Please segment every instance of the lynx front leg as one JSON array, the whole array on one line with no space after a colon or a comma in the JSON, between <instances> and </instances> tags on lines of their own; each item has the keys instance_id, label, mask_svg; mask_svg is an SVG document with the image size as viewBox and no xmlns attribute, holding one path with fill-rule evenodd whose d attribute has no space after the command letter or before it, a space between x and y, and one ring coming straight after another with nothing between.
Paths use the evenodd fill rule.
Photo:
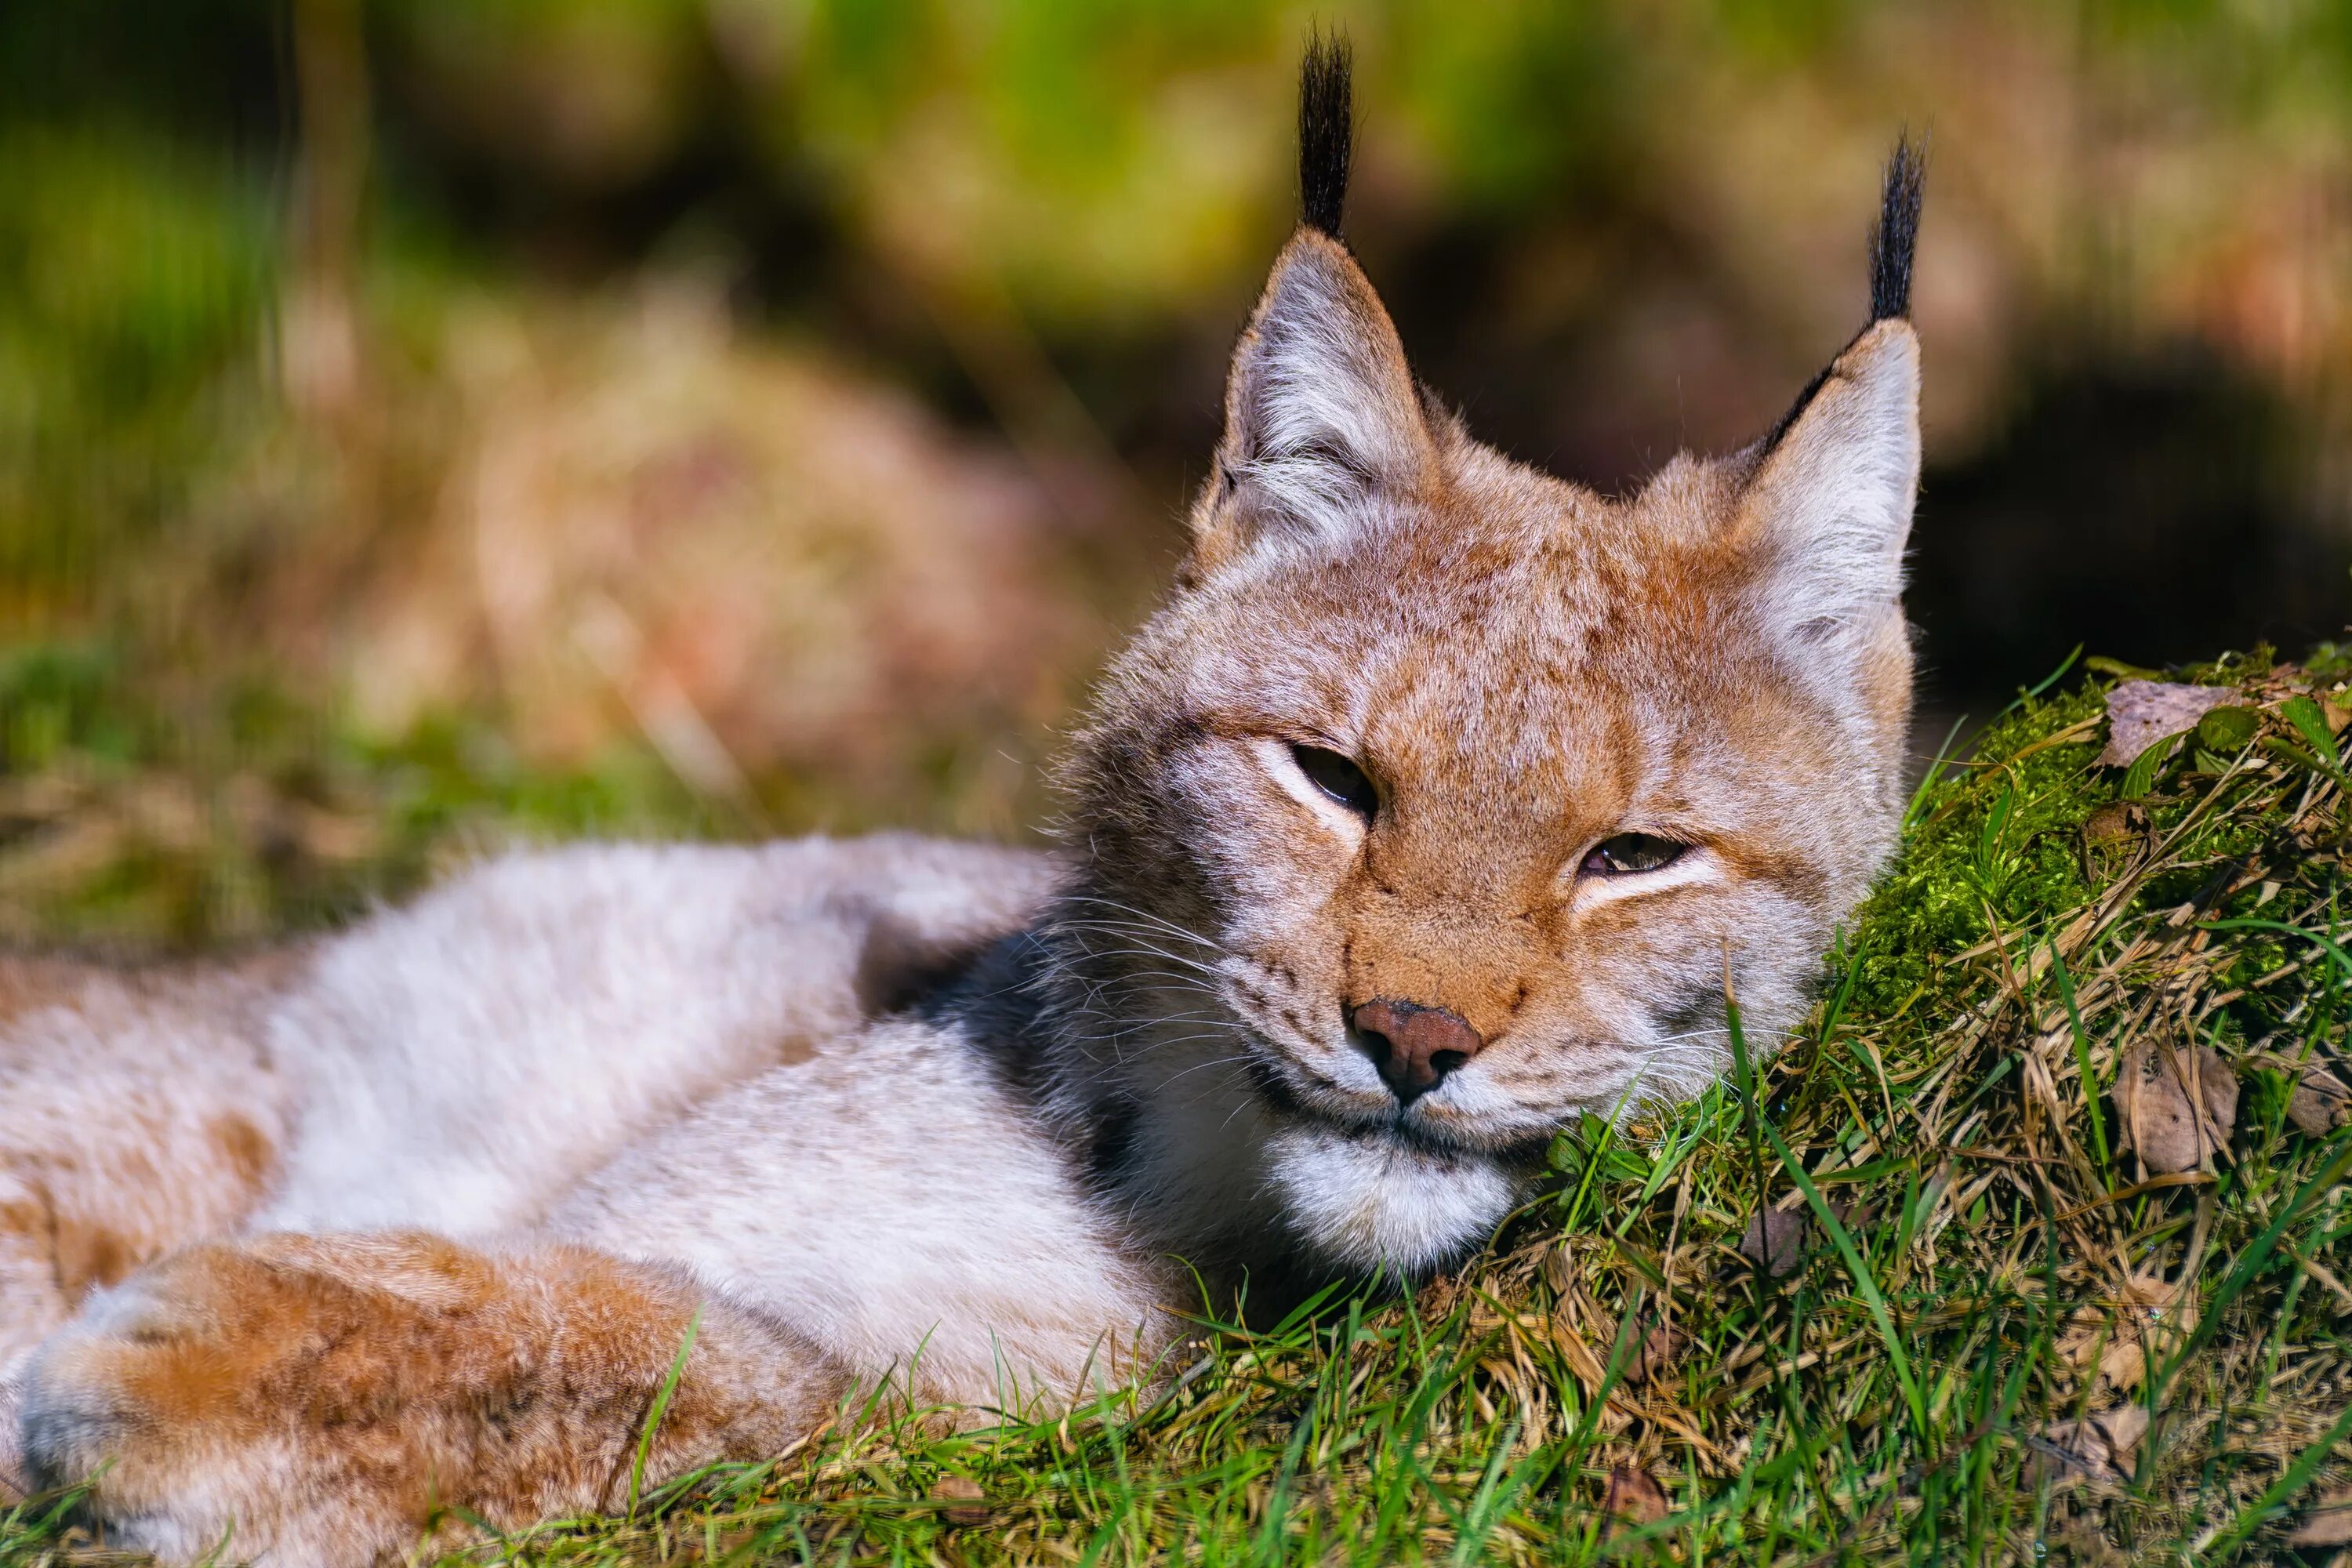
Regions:
<instances>
[{"instance_id":1,"label":"lynx front leg","mask_svg":"<svg viewBox=\"0 0 2352 1568\"><path fill-rule=\"evenodd\" d=\"M358 1565L411 1546L442 1507L467 1510L502 1528L625 1503L638 1437L698 1309L702 1317L684 1372L650 1447L646 1485L717 1458L772 1455L822 1421L845 1378L791 1332L706 1293L688 1277L565 1246L478 1251L418 1233L350 1237L273 1236L184 1250L98 1298L30 1363L19 1415L25 1455L37 1479L55 1484L97 1476L89 1506L111 1539L184 1561L229 1541L230 1558Z\"/></svg>"}]
</instances>

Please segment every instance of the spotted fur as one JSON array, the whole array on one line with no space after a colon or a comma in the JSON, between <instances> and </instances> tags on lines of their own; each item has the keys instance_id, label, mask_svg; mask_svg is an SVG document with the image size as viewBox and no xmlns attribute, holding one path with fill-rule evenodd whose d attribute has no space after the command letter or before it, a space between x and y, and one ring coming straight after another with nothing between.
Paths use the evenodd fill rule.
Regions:
<instances>
[{"instance_id":1,"label":"spotted fur","mask_svg":"<svg viewBox=\"0 0 2352 1568\"><path fill-rule=\"evenodd\" d=\"M1912 658L1898 596L1918 459L1916 342L1906 315L1916 166L1897 153L1868 324L1772 437L1727 458L1678 458L1633 495L1609 499L1505 459L1414 383L1386 311L1337 233L1349 133L1344 54L1318 49L1307 72L1306 221L1283 252L1234 353L1222 438L1174 592L1113 665L1066 762L1063 847L1053 857L902 837L739 849L595 847L500 860L308 948L200 973L146 975L0 962L0 1461L33 1484L95 1478L88 1507L116 1540L187 1561L209 1552L348 1565L547 1514L613 1506L665 1377L683 1368L642 1480L797 1443L872 1395L955 1409L1050 1409L1163 1371L1199 1279L1261 1314L1339 1275L1437 1269L1480 1245L1563 1123L1691 1094L1724 1070L1727 982L1759 1046L1795 1022L1820 951L1885 858L1897 830ZM1416 1098L1391 1092L1356 1018L1375 1002L1391 1016L1443 1015L1456 1060ZM1333 792L1298 748L1341 758L1365 783Z\"/></svg>"}]
</instances>

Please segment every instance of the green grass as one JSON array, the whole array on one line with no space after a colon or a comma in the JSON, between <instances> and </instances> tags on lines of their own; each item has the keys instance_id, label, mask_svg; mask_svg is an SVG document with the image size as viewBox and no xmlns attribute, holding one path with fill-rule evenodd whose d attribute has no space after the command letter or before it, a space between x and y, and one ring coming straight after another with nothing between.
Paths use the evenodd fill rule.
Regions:
<instances>
[{"instance_id":1,"label":"green grass","mask_svg":"<svg viewBox=\"0 0 2352 1568\"><path fill-rule=\"evenodd\" d=\"M723 1467L639 1499L626 1519L557 1521L453 1562L1192 1562L2170 1563L2277 1560L2299 1510L2352 1479L2352 1363L2337 1322L2351 1308L2351 1129L2313 1137L2286 1117L2294 1073L2344 1053L2352 960L2340 946L2346 784L2324 710L2295 694L2333 695L2348 670L2326 649L2302 669L2246 658L2195 674L2243 686L2256 712L2186 740L2126 803L2123 770L2095 767L2103 680L2022 702L1917 795L1902 858L1831 955L1816 1012L1798 1037L1698 1102L1622 1129L1589 1121L1557 1140L1551 1178L1475 1265L1412 1296L1336 1292L1269 1333L1204 1321L1173 1383L1041 1426L1009 1420L962 1433L851 1411L804 1450L769 1466ZM2210 1045L2243 1085L2231 1147L2200 1171L2152 1176L2137 1168L2109 1088L2123 1053L2140 1042ZM0 1563L98 1561L96 1543L62 1534L45 1499L0 1521ZM2068 1425L2135 1403L2151 1416L2147 1435L2099 1475L2066 1464ZM1760 1206L1806 1216L1796 1266L1771 1279L1741 1252ZM1670 1510L1653 1523L1612 1521L1601 1505L1621 1468L1654 1477ZM478 782L474 799L497 821L507 797ZM949 1477L978 1483L982 1500L941 1493Z\"/></svg>"},{"instance_id":2,"label":"green grass","mask_svg":"<svg viewBox=\"0 0 2352 1568\"><path fill-rule=\"evenodd\" d=\"M167 661L140 659L103 642L0 646L0 942L92 944L185 952L245 942L332 921L414 888L446 866L498 846L589 836L705 837L745 830L739 812L696 796L645 746L615 745L592 765L561 772L530 766L480 716L448 714L390 741L361 736L257 678L206 672L182 679Z\"/></svg>"}]
</instances>

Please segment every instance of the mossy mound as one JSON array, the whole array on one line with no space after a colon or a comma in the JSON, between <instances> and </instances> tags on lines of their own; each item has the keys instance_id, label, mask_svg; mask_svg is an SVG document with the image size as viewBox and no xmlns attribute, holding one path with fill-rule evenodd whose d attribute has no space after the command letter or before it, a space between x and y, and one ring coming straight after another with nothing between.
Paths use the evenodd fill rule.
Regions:
<instances>
[{"instance_id":1,"label":"mossy mound","mask_svg":"<svg viewBox=\"0 0 2352 1568\"><path fill-rule=\"evenodd\" d=\"M854 1422L774 1466L720 1468L638 1502L628 1519L558 1522L462 1559L548 1562L1282 1562L2198 1563L2324 1552L2352 1531L2328 1507L2352 1477L2352 1358L2337 1323L2352 1306L2345 1047L2352 960L2339 945L2347 782L2336 747L2348 662L2326 649L2301 668L2238 658L2180 678L2237 689L2219 714L2131 768L2100 765L2105 680L2021 701L1917 794L1901 861L1841 942L1807 1028L1701 1101L1619 1130L1591 1122L1557 1141L1553 1178L1477 1265L1402 1300L1333 1295L1273 1333L1220 1332L1169 1390L1056 1422L952 1435ZM95 1560L43 1499L0 1524L0 1562Z\"/></svg>"}]
</instances>

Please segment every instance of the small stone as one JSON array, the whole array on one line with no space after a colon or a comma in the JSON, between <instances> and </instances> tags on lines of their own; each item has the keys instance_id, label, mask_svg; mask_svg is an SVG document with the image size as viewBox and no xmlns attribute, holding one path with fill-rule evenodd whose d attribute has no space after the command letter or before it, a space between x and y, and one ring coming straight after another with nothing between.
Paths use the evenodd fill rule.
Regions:
<instances>
[{"instance_id":1,"label":"small stone","mask_svg":"<svg viewBox=\"0 0 2352 1568\"><path fill-rule=\"evenodd\" d=\"M967 1528L986 1524L990 1516L984 1488L975 1480L960 1475L948 1474L940 1477L934 1489L933 1497L948 1504L940 1511L944 1521L951 1527Z\"/></svg>"},{"instance_id":2,"label":"small stone","mask_svg":"<svg viewBox=\"0 0 2352 1568\"><path fill-rule=\"evenodd\" d=\"M1748 1225L1738 1247L1741 1254L1772 1279L1785 1278L1798 1268L1808 1226L1807 1218L1800 1213L1768 1208L1759 1210Z\"/></svg>"},{"instance_id":3,"label":"small stone","mask_svg":"<svg viewBox=\"0 0 2352 1568\"><path fill-rule=\"evenodd\" d=\"M2239 1084L2225 1059L2210 1047L2167 1048L2144 1043L2128 1052L2118 1068L2114 1092L2120 1117L2122 1140L2151 1172L2168 1173L2193 1172L2227 1145L2238 1102Z\"/></svg>"}]
</instances>

